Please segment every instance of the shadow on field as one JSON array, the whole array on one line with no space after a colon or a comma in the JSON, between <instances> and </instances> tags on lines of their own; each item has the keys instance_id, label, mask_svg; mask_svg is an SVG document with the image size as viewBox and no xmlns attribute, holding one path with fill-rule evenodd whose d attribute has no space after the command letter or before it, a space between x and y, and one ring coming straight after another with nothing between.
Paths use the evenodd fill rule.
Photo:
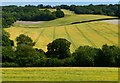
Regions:
<instances>
[{"instance_id":1,"label":"shadow on field","mask_svg":"<svg viewBox=\"0 0 120 83\"><path fill-rule=\"evenodd\" d=\"M90 20L78 22L74 22L70 24L74 24L85 23L89 22L100 21L108 20L119 19L117 17L115 18L108 18L100 19Z\"/></svg>"}]
</instances>

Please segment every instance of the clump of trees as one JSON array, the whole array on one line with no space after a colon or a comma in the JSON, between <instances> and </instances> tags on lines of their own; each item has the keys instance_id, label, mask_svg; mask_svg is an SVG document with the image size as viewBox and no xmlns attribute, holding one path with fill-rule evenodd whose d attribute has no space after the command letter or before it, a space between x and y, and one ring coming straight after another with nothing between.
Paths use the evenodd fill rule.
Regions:
<instances>
[{"instance_id":1,"label":"clump of trees","mask_svg":"<svg viewBox=\"0 0 120 83\"><path fill-rule=\"evenodd\" d=\"M74 5L69 5L71 6L65 5L60 5L59 7L63 9L67 9L73 11L75 12L73 13L80 14L97 14L102 15L115 16L119 17L120 15L119 16L120 11L119 8L119 4L116 4L112 5L114 4L104 5L100 4L102 5L97 5L89 4L91 5L80 6L76 5L78 6Z\"/></svg>"},{"instance_id":2,"label":"clump of trees","mask_svg":"<svg viewBox=\"0 0 120 83\"><path fill-rule=\"evenodd\" d=\"M50 10L44 8L52 8L50 7L52 6L44 6L42 7L42 5L35 6L31 5L26 5L22 7L23 6L19 6L12 5L8 6L3 6L2 9L2 23L3 21L2 26L4 28L11 27L9 26L13 25L14 22L16 22L16 20L27 21L46 21L53 20L55 19L64 17L64 12L60 10L55 10L57 11L51 12ZM43 8L45 9L39 9L42 8Z\"/></svg>"},{"instance_id":3,"label":"clump of trees","mask_svg":"<svg viewBox=\"0 0 120 83\"><path fill-rule=\"evenodd\" d=\"M12 45L10 42L5 42L8 41L13 41L9 39L9 35L7 32L3 31L3 35L6 35L5 39L4 39L1 41L6 43L2 44L2 66L5 67L62 67L60 66L67 67L120 67L120 48L116 46L112 45L114 46L103 45L102 48L95 48L88 46L81 46L72 53L70 53L70 47L71 43L67 40L62 38L57 39L47 45L47 52L45 52L41 49L35 48L32 47L36 44L33 44L34 42L30 37L23 34L20 35L16 38L17 44L16 48L13 43Z\"/></svg>"}]
</instances>

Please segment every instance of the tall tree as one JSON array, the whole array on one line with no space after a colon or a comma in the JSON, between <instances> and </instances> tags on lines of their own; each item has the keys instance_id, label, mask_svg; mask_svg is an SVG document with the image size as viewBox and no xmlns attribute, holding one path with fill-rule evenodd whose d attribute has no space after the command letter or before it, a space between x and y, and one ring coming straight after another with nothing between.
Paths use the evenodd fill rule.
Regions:
<instances>
[{"instance_id":1,"label":"tall tree","mask_svg":"<svg viewBox=\"0 0 120 83\"><path fill-rule=\"evenodd\" d=\"M47 47L48 50L46 54L47 54L48 57L52 57L56 58L63 59L67 57L70 57L71 55L70 50L70 46L71 44L68 40L60 38L53 41L53 42L48 44Z\"/></svg>"}]
</instances>

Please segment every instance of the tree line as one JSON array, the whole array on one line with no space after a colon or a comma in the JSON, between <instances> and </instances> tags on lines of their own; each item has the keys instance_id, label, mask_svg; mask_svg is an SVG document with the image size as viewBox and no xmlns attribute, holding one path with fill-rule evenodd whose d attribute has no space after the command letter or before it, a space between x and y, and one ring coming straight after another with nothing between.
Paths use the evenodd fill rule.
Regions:
<instances>
[{"instance_id":1,"label":"tree line","mask_svg":"<svg viewBox=\"0 0 120 83\"><path fill-rule=\"evenodd\" d=\"M46 5L41 4L36 6L32 5L18 6L15 5L5 6L2 7L2 22L3 22L2 24L3 28L6 28L11 26L16 20L27 21L47 21L55 19L64 17L64 12L60 10L62 9L66 9L72 11L77 14L97 14L102 15L115 16L120 17L120 15L119 4L117 4L111 5L113 4L107 5L93 5L91 4L86 6L70 5L71 6L67 5L60 5L56 6ZM47 9L56 9L56 11L52 12Z\"/></svg>"},{"instance_id":2,"label":"tree line","mask_svg":"<svg viewBox=\"0 0 120 83\"><path fill-rule=\"evenodd\" d=\"M80 14L97 14L102 15L115 16L120 17L120 15L119 4L116 4L112 5L114 4L104 5L100 4L102 5L95 5L92 4L83 6L69 5L71 6L65 5L63 5L57 6L63 9L67 9L73 11L75 12L73 13Z\"/></svg>"},{"instance_id":3,"label":"tree line","mask_svg":"<svg viewBox=\"0 0 120 83\"><path fill-rule=\"evenodd\" d=\"M68 41L68 40L61 38L57 38L59 39L54 40L50 43L47 46L47 52L45 52L41 49L32 47L36 44L29 36L22 34L21 34L17 37L16 38L17 46L14 46L14 42L13 41L9 39L9 34L3 30L3 35L1 36L5 38L2 39L2 66L5 67L120 67L120 48L116 46L108 46L107 44L102 46L102 48L96 48L88 46L78 46L80 47L76 49L75 52L71 53L70 50L70 48L71 42Z\"/></svg>"}]
</instances>

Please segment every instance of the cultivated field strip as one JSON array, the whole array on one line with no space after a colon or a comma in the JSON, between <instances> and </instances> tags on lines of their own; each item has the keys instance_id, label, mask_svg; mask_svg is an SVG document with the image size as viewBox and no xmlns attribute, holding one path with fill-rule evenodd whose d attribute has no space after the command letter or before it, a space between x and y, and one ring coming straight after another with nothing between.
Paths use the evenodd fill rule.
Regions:
<instances>
[{"instance_id":1,"label":"cultivated field strip","mask_svg":"<svg viewBox=\"0 0 120 83\"><path fill-rule=\"evenodd\" d=\"M74 52L76 48L79 48L77 47L87 45L95 47L100 47L100 49L103 44L113 45L117 45L118 39L117 32L118 34L118 29L117 25L101 22L89 22L91 23L86 23L78 24L63 26L52 27L40 28L29 28L13 27L5 29L5 30L9 32L11 36L10 35L10 39L14 40L15 42L15 46L16 44L15 38L21 34L24 34L30 36L33 40L34 41L36 42L35 47L38 48L43 49L45 52L47 49L47 44L48 44L54 40L58 38L64 38L70 41L71 43L71 48L70 46L71 52ZM103 27L104 26L106 27ZM26 32L28 33L25 33Z\"/></svg>"},{"instance_id":2,"label":"cultivated field strip","mask_svg":"<svg viewBox=\"0 0 120 83\"><path fill-rule=\"evenodd\" d=\"M87 45L91 45L89 43L80 33L75 27L75 25L71 25L66 27L68 32L69 32L69 34L74 42L77 48L81 45L82 46Z\"/></svg>"},{"instance_id":3,"label":"cultivated field strip","mask_svg":"<svg viewBox=\"0 0 120 83\"><path fill-rule=\"evenodd\" d=\"M76 47L76 46L71 37L66 27L66 25L64 28L67 36L70 41L72 44L74 48L75 51Z\"/></svg>"},{"instance_id":4,"label":"cultivated field strip","mask_svg":"<svg viewBox=\"0 0 120 83\"><path fill-rule=\"evenodd\" d=\"M105 27L103 28L107 29L112 33L116 34L117 36L120 35L120 33L118 33L118 26L116 30L115 28L117 27L112 28L111 26L104 26L106 25L98 22L97 25L99 25L100 23L101 27Z\"/></svg>"},{"instance_id":5,"label":"cultivated field strip","mask_svg":"<svg viewBox=\"0 0 120 83\"><path fill-rule=\"evenodd\" d=\"M53 67L55 68L49 67L50 68L46 67L37 68L33 67L31 68L27 67L29 68L3 68L2 71L2 76L3 74L2 79L4 81L22 81L20 80L25 81L117 81L118 79L118 69L116 68L110 68L104 67L106 68L98 67L100 68L94 67Z\"/></svg>"},{"instance_id":6,"label":"cultivated field strip","mask_svg":"<svg viewBox=\"0 0 120 83\"><path fill-rule=\"evenodd\" d=\"M118 33L118 25L108 23L102 22L97 22L98 25L104 26L104 27L109 29L110 30L112 31L110 32Z\"/></svg>"},{"instance_id":7,"label":"cultivated field strip","mask_svg":"<svg viewBox=\"0 0 120 83\"><path fill-rule=\"evenodd\" d=\"M53 41L55 38L55 33L56 27L54 27L53 30Z\"/></svg>"},{"instance_id":8,"label":"cultivated field strip","mask_svg":"<svg viewBox=\"0 0 120 83\"><path fill-rule=\"evenodd\" d=\"M42 28L42 29L38 36L34 41L36 44L40 38L40 37L45 30L45 28Z\"/></svg>"},{"instance_id":9,"label":"cultivated field strip","mask_svg":"<svg viewBox=\"0 0 120 83\"><path fill-rule=\"evenodd\" d=\"M108 38L99 31L95 29L92 27L90 26L92 25L87 24L88 27L99 35L110 42L111 43L115 45L118 45L116 43L111 40L110 41L110 37Z\"/></svg>"},{"instance_id":10,"label":"cultivated field strip","mask_svg":"<svg viewBox=\"0 0 120 83\"><path fill-rule=\"evenodd\" d=\"M35 47L43 49L46 51L47 50L47 46L51 41L52 43L53 37L53 28L55 27L50 27L48 28L44 28L44 30L41 34L39 39L36 44Z\"/></svg>"},{"instance_id":11,"label":"cultivated field strip","mask_svg":"<svg viewBox=\"0 0 120 83\"><path fill-rule=\"evenodd\" d=\"M118 28L117 27L113 27L109 26L109 27L104 25L101 23L102 24L98 23L97 24L95 23L91 23L91 26L93 26L93 29L95 25L97 29L101 31L100 32L104 33L102 34L106 33L106 35L110 35L116 37L118 37L119 33L118 32ZM99 26L100 25L102 26Z\"/></svg>"},{"instance_id":12,"label":"cultivated field strip","mask_svg":"<svg viewBox=\"0 0 120 83\"><path fill-rule=\"evenodd\" d=\"M116 46L118 44L118 37L120 36L118 34L117 31L116 31L116 33L113 30L111 31L112 28L114 28L115 29L116 27L103 27L103 26L100 26L96 24L93 24L92 22L91 27L93 27L95 30L98 30L103 35L106 36L107 38L114 42L114 43L116 43ZM95 28L94 26L96 26ZM117 29L116 30L117 30ZM111 39L112 39L112 40ZM115 45L115 44L114 44Z\"/></svg>"},{"instance_id":13,"label":"cultivated field strip","mask_svg":"<svg viewBox=\"0 0 120 83\"><path fill-rule=\"evenodd\" d=\"M94 47L96 47L96 46L85 34L79 29L77 25L75 25L76 28L85 39Z\"/></svg>"}]
</instances>

